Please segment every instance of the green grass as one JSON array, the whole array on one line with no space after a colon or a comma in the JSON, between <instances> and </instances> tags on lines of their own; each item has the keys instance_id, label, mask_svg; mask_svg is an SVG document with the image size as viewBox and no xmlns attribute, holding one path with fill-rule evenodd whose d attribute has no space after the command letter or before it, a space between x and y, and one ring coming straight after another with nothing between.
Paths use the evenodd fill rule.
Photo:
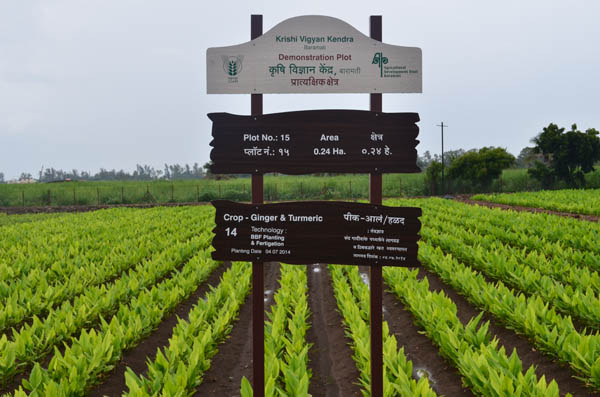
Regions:
<instances>
[{"instance_id":1,"label":"green grass","mask_svg":"<svg viewBox=\"0 0 600 397\"><path fill-rule=\"evenodd\" d=\"M8 184L0 184L0 206L38 206L97 205L150 203L187 202L205 202L217 199L227 199L237 201L251 201L251 178L234 178L226 180L205 179L173 181L116 181L45 183L24 185ZM368 199L369 174L345 174L334 176L301 176L267 175L264 179L264 198L268 201L307 200L327 200L332 199L349 200ZM472 184L447 183L447 193L479 193L533 191L542 189L538 182L528 177L526 169L505 170L500 180L494 182L488 192L474 190ZM422 196L441 193L441 189L433 189L424 182L424 174L384 174L383 197L407 197ZM589 187L600 187L600 170L586 176Z\"/></svg>"}]
</instances>

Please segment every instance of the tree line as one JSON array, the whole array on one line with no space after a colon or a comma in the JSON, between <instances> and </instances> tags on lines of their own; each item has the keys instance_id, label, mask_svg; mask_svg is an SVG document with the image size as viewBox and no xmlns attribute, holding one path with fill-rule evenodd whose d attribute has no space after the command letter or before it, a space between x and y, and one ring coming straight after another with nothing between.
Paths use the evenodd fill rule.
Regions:
<instances>
[{"instance_id":1,"label":"tree line","mask_svg":"<svg viewBox=\"0 0 600 397\"><path fill-rule=\"evenodd\" d=\"M202 166L195 162L193 165L165 164L163 169L157 169L151 166L137 164L135 170L128 172L124 170L108 169L101 168L99 172L95 173L74 169L70 171L65 171L61 169L49 168L43 168L39 171L37 181L42 182L52 182L69 180L90 181L105 181L122 180L138 181L199 179L207 176L206 164ZM21 173L19 180L25 180L34 179L32 173ZM0 172L0 183L5 183L4 174Z\"/></svg>"},{"instance_id":2,"label":"tree line","mask_svg":"<svg viewBox=\"0 0 600 397\"><path fill-rule=\"evenodd\" d=\"M580 131L574 123L568 131L551 122L531 141L535 146L524 148L517 158L502 148L488 147L466 151L461 149L444 153L443 166L440 155L431 156L427 151L418 161L418 165L426 172L425 181L432 193L444 192L447 185L469 185L479 190L488 189L494 181L498 179L504 169L511 167L527 168L528 175L539 181L543 188L561 187L582 188L586 185L585 175L595 170L594 166L600 159L600 132L593 128L588 129L584 132ZM443 167L447 178L442 187L442 175Z\"/></svg>"},{"instance_id":3,"label":"tree line","mask_svg":"<svg viewBox=\"0 0 600 397\"><path fill-rule=\"evenodd\" d=\"M485 190L501 175L503 170L510 167L527 168L530 176L539 181L544 189L560 185L573 188L585 186L585 174L595 171L594 165L600 160L600 134L594 127L581 132L574 123L568 131L552 122L530 141L535 145L524 148L516 158L503 148L491 147L468 150L460 149L445 152L442 167L442 157L436 153L432 156L429 150L417 158L417 164L425 173L425 184L431 187L431 194L446 191L441 184L443 167L446 175L446 183L468 185ZM157 169L148 165L136 165L136 169L130 173L123 170L109 170L102 168L95 174L74 169L70 171L50 168L40 170L37 181L50 182L68 180L98 181L125 180L167 180L198 179L207 177L226 178L231 176L212 175L209 170L210 162L200 166L197 162L192 165L164 164L164 169ZM34 179L30 173L21 173L20 180ZM0 183L5 182L4 174L0 172Z\"/></svg>"}]
</instances>

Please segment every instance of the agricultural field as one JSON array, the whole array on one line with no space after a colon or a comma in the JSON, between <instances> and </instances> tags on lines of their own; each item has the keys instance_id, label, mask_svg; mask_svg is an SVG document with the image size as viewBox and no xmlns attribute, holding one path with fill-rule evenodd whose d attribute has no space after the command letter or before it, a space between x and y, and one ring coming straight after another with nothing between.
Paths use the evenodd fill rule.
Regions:
<instances>
[{"instance_id":1,"label":"agricultural field","mask_svg":"<svg viewBox=\"0 0 600 397\"><path fill-rule=\"evenodd\" d=\"M252 357L251 322L251 265L243 262L216 262L210 258L214 211L210 205L142 209L118 208L81 213L0 216L0 395L17 396L160 396L251 396ZM448 199L389 199L383 204L397 206L418 206L423 209L418 268L384 268L383 324L384 388L385 396L595 396L600 388L600 225L592 222L546 214L536 214L473 206ZM267 263L265 267L265 387L267 396L370 395L369 268L331 264L294 265Z\"/></svg>"},{"instance_id":2,"label":"agricultural field","mask_svg":"<svg viewBox=\"0 0 600 397\"><path fill-rule=\"evenodd\" d=\"M480 194L472 197L472 199L502 204L539 208L557 211L600 216L600 189L589 189L587 190L575 189L531 192L524 192L508 194Z\"/></svg>"},{"instance_id":3,"label":"agricultural field","mask_svg":"<svg viewBox=\"0 0 600 397\"><path fill-rule=\"evenodd\" d=\"M92 206L122 204L206 202L217 199L227 199L237 201L250 201L250 177L241 177L221 180L211 179L184 180L168 181L164 180L150 181L80 181L49 183L19 184L0 184L0 207L63 206ZM318 200L341 199L347 200L368 198L369 175L365 174L348 175L314 176L267 175L264 179L264 196L267 201L314 199ZM424 172L414 174L384 174L383 197L409 197L436 194L441 194L441 190L426 184ZM492 192L512 192L526 190L539 190L539 184L528 176L526 169L508 169L503 172L501 179L494 182L490 188ZM447 192L454 193L474 193L472 183L465 187L446 180ZM594 186L600 186L599 182Z\"/></svg>"}]
</instances>

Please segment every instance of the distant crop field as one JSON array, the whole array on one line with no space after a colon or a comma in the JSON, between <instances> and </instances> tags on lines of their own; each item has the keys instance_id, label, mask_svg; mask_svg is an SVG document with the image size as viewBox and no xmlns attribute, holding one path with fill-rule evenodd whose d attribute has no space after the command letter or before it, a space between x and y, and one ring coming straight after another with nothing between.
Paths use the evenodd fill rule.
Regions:
<instances>
[{"instance_id":1,"label":"distant crop field","mask_svg":"<svg viewBox=\"0 0 600 397\"><path fill-rule=\"evenodd\" d=\"M206 202L217 199L228 199L238 201L251 201L251 178L233 178L222 180L208 179L165 181L132 181L68 182L32 184L0 184L0 207L33 206L110 205L115 204L167 203ZM356 174L354 175L322 176L300 176L266 175L264 181L264 196L266 201L347 199L351 200L368 198L369 174ZM417 174L384 174L383 197L408 197L434 195L440 195L442 191L425 183L424 173ZM491 192L510 192L528 190L539 190L540 186L535 181L530 179L524 169L505 170L500 180L496 181L491 188ZM448 181L446 193L477 193L470 184L454 184Z\"/></svg>"}]
</instances>

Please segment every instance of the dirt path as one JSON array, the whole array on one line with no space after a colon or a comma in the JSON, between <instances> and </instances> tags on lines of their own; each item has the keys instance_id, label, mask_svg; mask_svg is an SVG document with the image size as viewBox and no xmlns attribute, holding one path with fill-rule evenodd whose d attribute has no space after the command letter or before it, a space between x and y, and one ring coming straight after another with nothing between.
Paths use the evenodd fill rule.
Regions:
<instances>
[{"instance_id":1,"label":"dirt path","mask_svg":"<svg viewBox=\"0 0 600 397\"><path fill-rule=\"evenodd\" d=\"M195 396L240 396L241 377L245 376L252 383L252 301L250 293L240 310L239 319L234 325L229 337L224 343L218 346L218 353L211 359L211 367L204 375L202 384L197 389ZM264 264L265 316L274 302L273 297L279 287L280 269L279 262L269 262Z\"/></svg>"},{"instance_id":2,"label":"dirt path","mask_svg":"<svg viewBox=\"0 0 600 397\"><path fill-rule=\"evenodd\" d=\"M569 392L575 396L598 396L599 394L585 387L584 383L574 378L573 373L569 367L557 362L552 358L537 351L526 338L517 334L513 331L506 328L489 313L485 313L482 320L490 322L489 332L497 337L501 346L504 346L508 355L515 349L523 364L524 372L532 365L535 366L538 379L543 375L549 383L553 378L558 384L562 396ZM427 277L432 291L442 291L457 305L457 314L461 322L466 325L472 317L478 315L480 311L468 302L464 296L458 294L452 287L447 285L435 274L424 268L419 268L419 278Z\"/></svg>"},{"instance_id":3,"label":"dirt path","mask_svg":"<svg viewBox=\"0 0 600 397\"><path fill-rule=\"evenodd\" d=\"M154 360L158 349L168 346L171 336L179 318L187 319L190 311L195 304L209 292L211 287L215 288L220 283L221 275L232 266L230 262L226 262L213 271L206 281L201 284L187 299L182 302L175 308L174 312L169 315L159 324L158 328L142 341L134 348L126 352L120 361L103 382L92 390L88 396L117 396L127 389L125 382L125 372L127 367L131 368L136 374L145 373L147 369L147 359Z\"/></svg>"},{"instance_id":4,"label":"dirt path","mask_svg":"<svg viewBox=\"0 0 600 397\"><path fill-rule=\"evenodd\" d=\"M325 264L307 265L307 276L309 291L309 307L311 314L309 319L311 326L307 335L308 342L312 344L309 354L309 367L312 372L309 388L309 394L316 397L321 396L362 396L361 391L357 384L359 378L359 374L352 356L352 351L349 345L350 341L345 334L342 317L337 310L337 305L332 286L330 274Z\"/></svg>"},{"instance_id":5,"label":"dirt path","mask_svg":"<svg viewBox=\"0 0 600 397\"><path fill-rule=\"evenodd\" d=\"M591 215L580 214L556 211L540 208L517 206L495 203L484 201L471 200L468 196L454 196L453 199L457 201L472 205L477 205L492 208L500 208L506 210L512 210L521 212L540 213L545 213L564 217L568 217L593 222L599 222L600 217Z\"/></svg>"}]
</instances>

